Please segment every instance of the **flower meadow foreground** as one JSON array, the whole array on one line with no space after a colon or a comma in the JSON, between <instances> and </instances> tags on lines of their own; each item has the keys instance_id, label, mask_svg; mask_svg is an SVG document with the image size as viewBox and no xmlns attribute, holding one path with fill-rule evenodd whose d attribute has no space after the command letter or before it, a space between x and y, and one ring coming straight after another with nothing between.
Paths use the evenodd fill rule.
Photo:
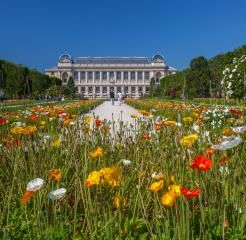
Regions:
<instances>
[{"instance_id":1,"label":"flower meadow foreground","mask_svg":"<svg viewBox=\"0 0 246 240\"><path fill-rule=\"evenodd\" d=\"M7 112L3 111L0 120L1 137L0 142L0 208L1 212L0 229L0 239L158 239L205 239L246 239L246 211L245 207L246 197L245 185L246 177L246 157L245 138L246 132L245 109L220 106L197 106L153 100L136 100L130 99L126 102L136 108L136 114L131 114L129 123L121 122L118 133L111 133L114 123L85 113L97 105L101 101L87 100L63 104L40 106Z\"/></svg>"}]
</instances>

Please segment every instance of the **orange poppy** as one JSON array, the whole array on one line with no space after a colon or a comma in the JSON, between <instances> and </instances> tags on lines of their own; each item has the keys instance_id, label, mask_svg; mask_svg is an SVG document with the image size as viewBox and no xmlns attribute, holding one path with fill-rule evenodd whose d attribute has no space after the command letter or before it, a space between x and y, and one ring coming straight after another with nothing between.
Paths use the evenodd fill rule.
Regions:
<instances>
[{"instance_id":1,"label":"orange poppy","mask_svg":"<svg viewBox=\"0 0 246 240\"><path fill-rule=\"evenodd\" d=\"M25 204L30 201L33 196L34 196L36 192L34 191L25 191L25 192L22 197L21 200L21 204Z\"/></svg>"},{"instance_id":2,"label":"orange poppy","mask_svg":"<svg viewBox=\"0 0 246 240\"><path fill-rule=\"evenodd\" d=\"M62 176L61 171L59 170L55 170L50 173L50 178L58 182L59 182Z\"/></svg>"}]
</instances>

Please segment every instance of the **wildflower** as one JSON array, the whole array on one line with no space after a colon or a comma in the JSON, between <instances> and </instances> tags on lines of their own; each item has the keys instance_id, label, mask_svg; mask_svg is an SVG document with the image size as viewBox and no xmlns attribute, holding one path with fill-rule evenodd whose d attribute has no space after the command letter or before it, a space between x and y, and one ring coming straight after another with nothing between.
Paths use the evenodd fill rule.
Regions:
<instances>
[{"instance_id":1,"label":"wildflower","mask_svg":"<svg viewBox=\"0 0 246 240\"><path fill-rule=\"evenodd\" d=\"M228 128L224 128L226 129L223 129L222 134L225 135L229 135L233 134L233 133L232 129Z\"/></svg>"},{"instance_id":2,"label":"wildflower","mask_svg":"<svg viewBox=\"0 0 246 240\"><path fill-rule=\"evenodd\" d=\"M6 124L9 122L6 118L2 117L0 117L0 125L3 124L1 125Z\"/></svg>"},{"instance_id":3,"label":"wildflower","mask_svg":"<svg viewBox=\"0 0 246 240\"><path fill-rule=\"evenodd\" d=\"M175 196L175 197L179 197L181 194L181 186L180 185L172 184L174 185L170 185L168 188L168 191L173 193Z\"/></svg>"},{"instance_id":4,"label":"wildflower","mask_svg":"<svg viewBox=\"0 0 246 240\"><path fill-rule=\"evenodd\" d=\"M150 116L152 114L148 112L149 111L143 110L141 110L138 112L144 116Z\"/></svg>"},{"instance_id":5,"label":"wildflower","mask_svg":"<svg viewBox=\"0 0 246 240\"><path fill-rule=\"evenodd\" d=\"M209 147L205 149L205 153L206 157L211 158L214 151L214 149L210 147Z\"/></svg>"},{"instance_id":6,"label":"wildflower","mask_svg":"<svg viewBox=\"0 0 246 240\"><path fill-rule=\"evenodd\" d=\"M174 193L172 192L168 192L166 193L162 196L162 200L160 201L162 201L162 205L165 206L173 206L175 202L175 200L176 198Z\"/></svg>"},{"instance_id":7,"label":"wildflower","mask_svg":"<svg viewBox=\"0 0 246 240\"><path fill-rule=\"evenodd\" d=\"M101 125L102 121L98 119L95 120L95 125L98 127Z\"/></svg>"},{"instance_id":8,"label":"wildflower","mask_svg":"<svg viewBox=\"0 0 246 240\"><path fill-rule=\"evenodd\" d=\"M168 121L166 120L162 122L162 125L167 126L176 126L176 122L174 121Z\"/></svg>"},{"instance_id":9,"label":"wildflower","mask_svg":"<svg viewBox=\"0 0 246 240\"><path fill-rule=\"evenodd\" d=\"M142 136L143 140L150 140L151 138L152 137L146 134L145 134Z\"/></svg>"},{"instance_id":10,"label":"wildflower","mask_svg":"<svg viewBox=\"0 0 246 240\"><path fill-rule=\"evenodd\" d=\"M49 174L49 176L50 178L58 182L59 182L62 176L61 171L59 170L55 170L53 171Z\"/></svg>"},{"instance_id":11,"label":"wildflower","mask_svg":"<svg viewBox=\"0 0 246 240\"><path fill-rule=\"evenodd\" d=\"M98 158L102 156L103 154L103 149L100 147L97 148L97 149L91 152L90 151L90 155L94 158Z\"/></svg>"},{"instance_id":12,"label":"wildflower","mask_svg":"<svg viewBox=\"0 0 246 240\"><path fill-rule=\"evenodd\" d=\"M47 123L46 122L42 120L42 121L39 122L40 125L43 126Z\"/></svg>"},{"instance_id":13,"label":"wildflower","mask_svg":"<svg viewBox=\"0 0 246 240\"><path fill-rule=\"evenodd\" d=\"M196 157L192 160L192 161L190 165L191 168L196 168L200 170L201 171L208 170L212 168L212 161L209 159L202 156L198 156Z\"/></svg>"},{"instance_id":14,"label":"wildflower","mask_svg":"<svg viewBox=\"0 0 246 240\"><path fill-rule=\"evenodd\" d=\"M103 173L99 171L95 171L91 172L86 180L86 187L90 187L92 186L101 184L103 179L102 180L103 174Z\"/></svg>"},{"instance_id":15,"label":"wildflower","mask_svg":"<svg viewBox=\"0 0 246 240\"><path fill-rule=\"evenodd\" d=\"M36 126L28 126L24 128L23 127L22 134L25 135L29 135L35 133L37 130Z\"/></svg>"},{"instance_id":16,"label":"wildflower","mask_svg":"<svg viewBox=\"0 0 246 240\"><path fill-rule=\"evenodd\" d=\"M194 120L190 117L184 117L183 120L185 123L189 123L193 121Z\"/></svg>"},{"instance_id":17,"label":"wildflower","mask_svg":"<svg viewBox=\"0 0 246 240\"><path fill-rule=\"evenodd\" d=\"M25 191L25 192L22 197L21 200L21 204L23 204L23 205L30 201L31 199L36 193L35 191Z\"/></svg>"},{"instance_id":18,"label":"wildflower","mask_svg":"<svg viewBox=\"0 0 246 240\"><path fill-rule=\"evenodd\" d=\"M55 139L57 140L54 140L51 144L52 147L56 147L56 148L60 147L61 143L59 139Z\"/></svg>"},{"instance_id":19,"label":"wildflower","mask_svg":"<svg viewBox=\"0 0 246 240\"><path fill-rule=\"evenodd\" d=\"M161 180L160 181L152 183L150 187L149 188L150 191L152 192L156 192L160 191L163 187L164 186L164 182L165 181Z\"/></svg>"},{"instance_id":20,"label":"wildflower","mask_svg":"<svg viewBox=\"0 0 246 240\"><path fill-rule=\"evenodd\" d=\"M228 159L225 155L219 162L219 163L221 166L227 164L228 163Z\"/></svg>"},{"instance_id":21,"label":"wildflower","mask_svg":"<svg viewBox=\"0 0 246 240\"><path fill-rule=\"evenodd\" d=\"M246 126L240 126L242 127L237 127L231 128L233 132L238 133L242 133L246 131Z\"/></svg>"},{"instance_id":22,"label":"wildflower","mask_svg":"<svg viewBox=\"0 0 246 240\"><path fill-rule=\"evenodd\" d=\"M87 123L91 123L93 120L94 119L90 116L88 116L84 118L84 121Z\"/></svg>"},{"instance_id":23,"label":"wildflower","mask_svg":"<svg viewBox=\"0 0 246 240\"><path fill-rule=\"evenodd\" d=\"M113 198L113 204L114 208L118 209L119 208L125 208L126 206L126 201L125 197L122 197L120 196L116 193Z\"/></svg>"},{"instance_id":24,"label":"wildflower","mask_svg":"<svg viewBox=\"0 0 246 240\"><path fill-rule=\"evenodd\" d=\"M160 130L161 128L161 124L155 124L155 130Z\"/></svg>"},{"instance_id":25,"label":"wildflower","mask_svg":"<svg viewBox=\"0 0 246 240\"><path fill-rule=\"evenodd\" d=\"M113 187L119 186L119 184L121 180L121 168L118 166L113 166L110 168L104 168L99 171L102 173L103 177L103 179L105 182L106 183Z\"/></svg>"},{"instance_id":26,"label":"wildflower","mask_svg":"<svg viewBox=\"0 0 246 240\"><path fill-rule=\"evenodd\" d=\"M30 122L31 121L34 121L38 119L39 117L36 115L29 117Z\"/></svg>"},{"instance_id":27,"label":"wildflower","mask_svg":"<svg viewBox=\"0 0 246 240\"><path fill-rule=\"evenodd\" d=\"M193 190L186 188L182 188L181 191L182 195L185 195L183 196L189 199L193 198L198 197L199 193L200 193L200 189L193 189Z\"/></svg>"},{"instance_id":28,"label":"wildflower","mask_svg":"<svg viewBox=\"0 0 246 240\"><path fill-rule=\"evenodd\" d=\"M131 165L132 162L131 161L126 159L123 159L119 161L123 163L122 164L125 166L127 166Z\"/></svg>"},{"instance_id":29,"label":"wildflower","mask_svg":"<svg viewBox=\"0 0 246 240\"><path fill-rule=\"evenodd\" d=\"M134 119L138 117L137 116L136 114L131 114L130 117Z\"/></svg>"},{"instance_id":30,"label":"wildflower","mask_svg":"<svg viewBox=\"0 0 246 240\"><path fill-rule=\"evenodd\" d=\"M72 119L71 119L67 118L69 119L64 120L63 125L66 126L67 126L71 123Z\"/></svg>"},{"instance_id":31,"label":"wildflower","mask_svg":"<svg viewBox=\"0 0 246 240\"><path fill-rule=\"evenodd\" d=\"M44 181L44 180L40 178L35 178L37 179L34 179L29 182L28 182L26 190L28 191L32 191L36 192L37 190L41 189L42 185L43 187Z\"/></svg>"},{"instance_id":32,"label":"wildflower","mask_svg":"<svg viewBox=\"0 0 246 240\"><path fill-rule=\"evenodd\" d=\"M65 188L61 188L54 191L51 191L48 195L50 199L54 201L54 200L58 200L65 196L65 194L67 190Z\"/></svg>"},{"instance_id":33,"label":"wildflower","mask_svg":"<svg viewBox=\"0 0 246 240\"><path fill-rule=\"evenodd\" d=\"M11 133L18 135L22 134L23 128L18 126L14 126L16 127L11 128Z\"/></svg>"},{"instance_id":34,"label":"wildflower","mask_svg":"<svg viewBox=\"0 0 246 240\"><path fill-rule=\"evenodd\" d=\"M217 145L213 145L212 148L215 150L225 150L235 147L241 143L242 142L242 138L238 137L235 137L233 140L229 141L228 140L224 141L221 143Z\"/></svg>"},{"instance_id":35,"label":"wildflower","mask_svg":"<svg viewBox=\"0 0 246 240\"><path fill-rule=\"evenodd\" d=\"M243 114L243 112L237 109L230 109L230 113L234 115L238 115L239 116Z\"/></svg>"},{"instance_id":36,"label":"wildflower","mask_svg":"<svg viewBox=\"0 0 246 240\"><path fill-rule=\"evenodd\" d=\"M153 179L160 180L158 179L163 179L164 178L164 174L162 172L156 173L158 172L154 172L154 174L153 172L151 176Z\"/></svg>"},{"instance_id":37,"label":"wildflower","mask_svg":"<svg viewBox=\"0 0 246 240\"><path fill-rule=\"evenodd\" d=\"M192 146L195 142L196 140L197 142L198 136L197 134L190 134L192 135L185 136L181 139L181 143L183 146L192 147Z\"/></svg>"}]
</instances>

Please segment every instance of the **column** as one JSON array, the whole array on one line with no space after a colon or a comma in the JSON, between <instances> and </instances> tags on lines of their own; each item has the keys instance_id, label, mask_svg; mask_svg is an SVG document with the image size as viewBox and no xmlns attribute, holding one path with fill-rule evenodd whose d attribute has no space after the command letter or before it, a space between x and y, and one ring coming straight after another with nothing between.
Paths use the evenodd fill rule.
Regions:
<instances>
[{"instance_id":1,"label":"column","mask_svg":"<svg viewBox=\"0 0 246 240\"><path fill-rule=\"evenodd\" d=\"M128 73L128 83L129 83L132 81L130 80L131 78L130 79L131 75L130 77L131 74L130 70Z\"/></svg>"},{"instance_id":2,"label":"column","mask_svg":"<svg viewBox=\"0 0 246 240\"><path fill-rule=\"evenodd\" d=\"M88 72L86 70L85 75L85 81L87 85L88 83Z\"/></svg>"},{"instance_id":3,"label":"column","mask_svg":"<svg viewBox=\"0 0 246 240\"><path fill-rule=\"evenodd\" d=\"M102 71L98 72L100 73L100 81L99 79L101 85L102 83Z\"/></svg>"},{"instance_id":4,"label":"column","mask_svg":"<svg viewBox=\"0 0 246 240\"><path fill-rule=\"evenodd\" d=\"M121 86L121 92L124 96L125 93L124 90L124 86Z\"/></svg>"},{"instance_id":5,"label":"column","mask_svg":"<svg viewBox=\"0 0 246 240\"><path fill-rule=\"evenodd\" d=\"M95 71L93 71L92 74L92 80L94 86L95 83Z\"/></svg>"},{"instance_id":6,"label":"column","mask_svg":"<svg viewBox=\"0 0 246 240\"><path fill-rule=\"evenodd\" d=\"M137 81L138 77L137 78L138 73L137 70L135 73L135 82L137 85L138 79Z\"/></svg>"}]
</instances>

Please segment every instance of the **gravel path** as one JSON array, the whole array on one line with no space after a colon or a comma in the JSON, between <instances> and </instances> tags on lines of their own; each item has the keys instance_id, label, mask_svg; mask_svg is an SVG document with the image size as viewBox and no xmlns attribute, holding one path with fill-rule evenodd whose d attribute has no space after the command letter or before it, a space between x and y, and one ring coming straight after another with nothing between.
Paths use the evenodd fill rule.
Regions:
<instances>
[{"instance_id":1,"label":"gravel path","mask_svg":"<svg viewBox=\"0 0 246 240\"><path fill-rule=\"evenodd\" d=\"M138 112L137 110L132 107L125 104L121 104L121 106L119 105L119 101L115 101L114 105L112 105L110 101L105 101L100 105L98 106L89 113L90 116L93 116L101 120L105 120L104 119L108 120L113 123L114 121L115 130L119 129L120 123L121 121L125 125L129 126L129 124L134 123L134 119L133 119L129 116L132 114L137 114Z\"/></svg>"}]
</instances>

